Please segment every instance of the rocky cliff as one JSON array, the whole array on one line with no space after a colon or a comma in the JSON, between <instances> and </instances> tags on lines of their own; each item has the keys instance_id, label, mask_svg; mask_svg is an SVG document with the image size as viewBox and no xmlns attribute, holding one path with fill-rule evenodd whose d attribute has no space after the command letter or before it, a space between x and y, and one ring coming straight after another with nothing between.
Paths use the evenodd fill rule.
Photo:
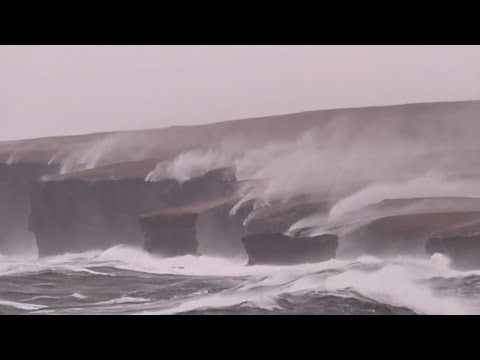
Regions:
<instances>
[{"instance_id":1,"label":"rocky cliff","mask_svg":"<svg viewBox=\"0 0 480 360\"><path fill-rule=\"evenodd\" d=\"M326 234L312 237L293 237L278 233L259 233L245 236L242 240L249 258L248 265L258 265L262 264L269 265L286 265L321 262L335 258L336 250L338 246L338 236Z\"/></svg>"},{"instance_id":2,"label":"rocky cliff","mask_svg":"<svg viewBox=\"0 0 480 360\"><path fill-rule=\"evenodd\" d=\"M41 255L108 247L120 243L143 244L143 238L137 216L154 211L215 199L230 192L233 181L218 178L218 172L212 172L181 183L167 178L157 182L145 181L146 175L161 161L172 161L177 155L193 149L206 149L224 144L237 144L241 151L284 141L295 141L306 132L312 135L315 143L344 150L349 154L356 154L351 146L361 142L376 145L368 150L387 149L393 140L421 149L408 171L399 171L405 177L423 171L433 158L436 166L460 179L479 179L480 167L476 138L480 101L414 104L377 107L325 110L224 122L194 126L174 126L169 128L27 140L0 143L0 249L15 249L29 234L26 219L30 216L30 228L36 238ZM273 203L268 207L255 209L243 226L244 215L230 216L226 207L216 207L200 212L195 220L199 251L239 254L244 250L240 240L223 247L223 239L229 234L238 240L246 231L251 234L262 232L284 232L297 221L316 213L328 212L328 205L306 199L298 202ZM403 252L411 252L412 242L401 240L408 232L418 239L443 229L430 220L427 214L409 221L407 211L404 218L370 220L358 233L360 250L381 254L397 248ZM345 184L356 189L365 187L371 176L360 177L368 170L347 178L338 175L335 185L327 184L326 189L338 192ZM382 171L383 180L397 180L398 174ZM313 160L310 168L318 171L324 164ZM381 243L381 238L391 235L388 246ZM61 173L36 181L41 176L54 174L60 169ZM424 221L428 225L407 225ZM433 143L437 153L429 151Z\"/></svg>"},{"instance_id":3,"label":"rocky cliff","mask_svg":"<svg viewBox=\"0 0 480 360\"><path fill-rule=\"evenodd\" d=\"M15 254L33 250L36 246L32 235L28 230L28 221L31 210L30 201L30 196L33 183L42 176L54 173L58 170L56 166L43 165L41 164L18 163L14 164L0 164L0 253L7 254Z\"/></svg>"},{"instance_id":4,"label":"rocky cliff","mask_svg":"<svg viewBox=\"0 0 480 360\"><path fill-rule=\"evenodd\" d=\"M184 213L172 213L155 216L147 216L141 217L141 221L142 230L145 234L146 238L144 245L145 250L165 256L195 255L198 254L198 242L195 229L197 221L198 214L194 212L186 212Z\"/></svg>"},{"instance_id":5,"label":"rocky cliff","mask_svg":"<svg viewBox=\"0 0 480 360\"><path fill-rule=\"evenodd\" d=\"M129 244L142 245L144 241L137 218L142 214L160 209L184 205L197 201L205 201L233 191L235 182L229 169L212 170L201 177L191 179L183 183L170 179L154 182L145 181L143 177L131 177L106 179L101 177L93 181L88 175L80 173L75 176L66 176L51 177L34 184L31 197L32 209L30 220L30 229L35 235L40 255L42 256L67 252L76 252L94 249L103 249L119 244Z\"/></svg>"},{"instance_id":6,"label":"rocky cliff","mask_svg":"<svg viewBox=\"0 0 480 360\"><path fill-rule=\"evenodd\" d=\"M230 210L241 198L233 192L230 196L220 196L213 200L194 203L184 207L178 207L155 212L143 215L139 218L142 230L145 234L146 240L144 247L147 251L157 253L166 256L173 256L191 254L231 256L241 255L244 251L241 247L241 238L245 233L243 225L246 213L240 212L231 215Z\"/></svg>"}]
</instances>

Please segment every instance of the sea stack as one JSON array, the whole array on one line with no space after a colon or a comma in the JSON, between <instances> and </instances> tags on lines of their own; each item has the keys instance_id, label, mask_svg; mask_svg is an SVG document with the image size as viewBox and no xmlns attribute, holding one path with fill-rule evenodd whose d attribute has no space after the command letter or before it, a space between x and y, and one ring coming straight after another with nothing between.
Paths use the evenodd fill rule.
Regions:
<instances>
[{"instance_id":1,"label":"sea stack","mask_svg":"<svg viewBox=\"0 0 480 360\"><path fill-rule=\"evenodd\" d=\"M327 234L310 237L292 237L279 233L259 233L245 236L242 240L249 258L248 265L288 265L319 262L329 260L335 257L336 250L338 246L338 236Z\"/></svg>"}]
</instances>

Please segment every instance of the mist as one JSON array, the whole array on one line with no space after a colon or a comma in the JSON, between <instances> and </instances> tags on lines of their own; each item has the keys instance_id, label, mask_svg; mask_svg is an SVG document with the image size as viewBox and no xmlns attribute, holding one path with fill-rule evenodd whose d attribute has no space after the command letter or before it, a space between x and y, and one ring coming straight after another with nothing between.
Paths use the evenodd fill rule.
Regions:
<instances>
[{"instance_id":1,"label":"mist","mask_svg":"<svg viewBox=\"0 0 480 360\"><path fill-rule=\"evenodd\" d=\"M232 215L246 202L255 199L255 207L267 206L276 201L286 201L297 196L306 196L312 199L327 201L330 205L330 215L320 214L298 224L322 225L326 222L339 222L346 215L386 199L461 197L480 197L478 176L479 161L477 155L480 150L477 139L478 120L475 114L453 112L449 115L432 113L427 117L420 117L414 121L386 114L378 118L372 117L360 122L354 118L340 117L312 128L290 141L270 141L265 144L252 146L247 140L225 139L217 146L207 149L182 152L172 160L160 162L147 177L147 181L156 181L167 178L175 178L181 182L195 176L200 176L210 170L230 166L234 167L237 179L241 181L261 180L243 188L243 199L231 210ZM416 212L423 211L417 204ZM395 214L395 210L390 209L390 215ZM433 203L427 203L424 210Z\"/></svg>"},{"instance_id":2,"label":"mist","mask_svg":"<svg viewBox=\"0 0 480 360\"><path fill-rule=\"evenodd\" d=\"M480 99L480 46L268 46L0 46L0 141L27 138L146 128L159 128L174 125L188 125L311 110L421 102Z\"/></svg>"},{"instance_id":3,"label":"mist","mask_svg":"<svg viewBox=\"0 0 480 360\"><path fill-rule=\"evenodd\" d=\"M156 147L151 135L139 133L120 133L105 134L104 135L81 144L77 144L63 147L51 157L48 164L60 164L60 174L65 174L78 171L88 170L120 162L138 161L146 159L154 155Z\"/></svg>"}]
</instances>

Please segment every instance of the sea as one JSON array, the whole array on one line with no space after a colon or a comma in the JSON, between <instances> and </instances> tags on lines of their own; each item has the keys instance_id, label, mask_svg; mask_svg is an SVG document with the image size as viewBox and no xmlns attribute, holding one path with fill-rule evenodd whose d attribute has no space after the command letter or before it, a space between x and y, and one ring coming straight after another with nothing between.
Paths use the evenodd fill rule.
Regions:
<instances>
[{"instance_id":1,"label":"sea","mask_svg":"<svg viewBox=\"0 0 480 360\"><path fill-rule=\"evenodd\" d=\"M40 258L34 255L24 256L12 256L0 255L0 314L31 315L198 315L379 315L480 314L480 271L459 271L451 268L449 259L439 253L427 258L393 258L383 259L365 256L352 259L335 259L317 263L288 266L249 266L245 258L227 258L204 256L187 256L164 258L150 254L139 248L118 246L110 249Z\"/></svg>"}]
</instances>

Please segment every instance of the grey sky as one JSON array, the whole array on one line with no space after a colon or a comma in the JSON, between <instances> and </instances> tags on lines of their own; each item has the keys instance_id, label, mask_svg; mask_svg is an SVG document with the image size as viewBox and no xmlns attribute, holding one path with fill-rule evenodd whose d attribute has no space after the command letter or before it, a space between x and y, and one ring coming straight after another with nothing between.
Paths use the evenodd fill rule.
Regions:
<instances>
[{"instance_id":1,"label":"grey sky","mask_svg":"<svg viewBox=\"0 0 480 360\"><path fill-rule=\"evenodd\" d=\"M379 105L418 102L480 99L480 46L0 46L0 140L117 130L164 127L172 125L205 123L233 119L329 108Z\"/></svg>"}]
</instances>

